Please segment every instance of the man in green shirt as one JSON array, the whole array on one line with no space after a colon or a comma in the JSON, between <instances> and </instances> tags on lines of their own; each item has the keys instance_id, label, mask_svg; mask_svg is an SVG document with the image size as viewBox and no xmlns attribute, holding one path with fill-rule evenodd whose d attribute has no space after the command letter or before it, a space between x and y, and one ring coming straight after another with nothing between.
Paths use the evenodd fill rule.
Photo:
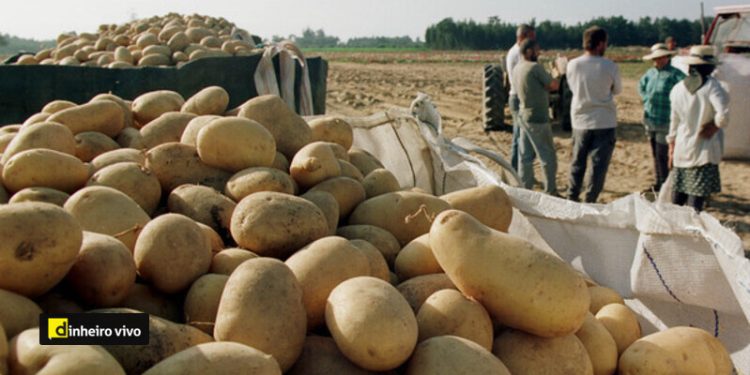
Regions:
<instances>
[{"instance_id":1,"label":"man in green shirt","mask_svg":"<svg viewBox=\"0 0 750 375\"><path fill-rule=\"evenodd\" d=\"M527 39L521 45L519 49L524 59L514 67L512 75L520 102L519 111L519 122L521 131L519 148L520 160L519 176L524 187L528 189L532 189L534 182L533 162L536 153L539 157L545 177L545 192L558 197L556 183L557 161L549 115L549 91L554 91L558 89L559 85L558 81L553 79L537 61L540 49L539 45L535 40Z\"/></svg>"},{"instance_id":2,"label":"man in green shirt","mask_svg":"<svg viewBox=\"0 0 750 375\"><path fill-rule=\"evenodd\" d=\"M643 123L650 141L654 161L655 175L655 182L653 186L648 188L647 192L653 190L658 192L668 175L668 145L666 139L669 129L671 108L670 93L673 87L685 78L685 74L670 64L670 57L676 53L669 50L665 44L658 43L651 47L651 53L643 57L643 59L653 61L653 66L641 78L639 84L639 93L643 101L644 113Z\"/></svg>"}]
</instances>

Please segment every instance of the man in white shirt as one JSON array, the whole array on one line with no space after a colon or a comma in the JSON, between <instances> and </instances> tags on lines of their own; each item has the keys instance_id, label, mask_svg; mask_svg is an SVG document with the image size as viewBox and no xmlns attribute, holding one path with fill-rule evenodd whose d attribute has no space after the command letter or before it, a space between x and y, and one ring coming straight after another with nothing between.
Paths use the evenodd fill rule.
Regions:
<instances>
[{"instance_id":1,"label":"man in white shirt","mask_svg":"<svg viewBox=\"0 0 750 375\"><path fill-rule=\"evenodd\" d=\"M586 183L585 202L595 203L604 186L607 171L614 149L616 138L615 130L617 123L614 96L623 91L618 67L614 62L603 57L607 47L607 32L602 28L594 26L584 31L583 38L584 55L570 61L567 67L567 80L573 96L571 105L572 135L574 143L569 179L568 199L578 202L581 191L589 157L593 163L590 178Z\"/></svg>"},{"instance_id":2,"label":"man in white shirt","mask_svg":"<svg viewBox=\"0 0 750 375\"><path fill-rule=\"evenodd\" d=\"M523 60L520 50L521 43L527 39L535 40L536 36L534 27L526 24L520 24L517 29L516 34L516 42L509 50L506 57L506 70L510 84L509 99L509 107L511 112L513 124L512 142L510 154L512 167L517 171L519 170L519 143L520 131L518 119L519 108L520 102L513 81L512 72L516 65ZM531 155L532 160L535 155Z\"/></svg>"}]
</instances>

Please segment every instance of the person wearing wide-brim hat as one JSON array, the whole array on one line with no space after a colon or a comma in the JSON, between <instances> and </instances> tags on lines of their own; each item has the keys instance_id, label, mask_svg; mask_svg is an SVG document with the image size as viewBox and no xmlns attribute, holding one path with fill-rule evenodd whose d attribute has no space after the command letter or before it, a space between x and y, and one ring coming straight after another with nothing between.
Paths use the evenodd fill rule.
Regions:
<instances>
[{"instance_id":1,"label":"person wearing wide-brim hat","mask_svg":"<svg viewBox=\"0 0 750 375\"><path fill-rule=\"evenodd\" d=\"M719 167L723 152L723 130L729 123L728 112L729 96L716 79L711 76L717 63L713 46L701 45L691 47L690 54L684 61L689 67L689 74L682 82L674 87L670 96L672 106L670 128L667 138L671 163L673 167L674 178L672 202L676 204L691 206L698 211L702 210L707 199L711 194L721 191Z\"/></svg>"},{"instance_id":2,"label":"person wearing wide-brim hat","mask_svg":"<svg viewBox=\"0 0 750 375\"><path fill-rule=\"evenodd\" d=\"M685 74L670 64L670 59L676 52L668 50L666 44L658 43L652 46L649 54L642 58L647 61L652 61L653 65L641 78L639 82L639 93L642 99L644 111L643 122L647 135L649 139L654 160L655 180L654 184L645 190L645 192L654 191L658 192L669 174L668 163L668 144L666 138L669 131L670 116L671 112L670 93L673 87L685 78Z\"/></svg>"}]
</instances>

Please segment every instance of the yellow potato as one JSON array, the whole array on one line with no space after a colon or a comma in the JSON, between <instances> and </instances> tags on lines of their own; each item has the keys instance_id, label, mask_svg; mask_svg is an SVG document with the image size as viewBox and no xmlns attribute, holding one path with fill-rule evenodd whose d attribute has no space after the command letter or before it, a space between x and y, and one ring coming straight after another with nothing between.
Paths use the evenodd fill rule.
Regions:
<instances>
[{"instance_id":1,"label":"yellow potato","mask_svg":"<svg viewBox=\"0 0 750 375\"><path fill-rule=\"evenodd\" d=\"M283 172L277 169L268 167L254 167L252 168L244 169L236 173L228 180L224 193L235 201L239 201L253 193L263 191L272 191L294 195L297 189L296 184L289 174Z\"/></svg>"},{"instance_id":2,"label":"yellow potato","mask_svg":"<svg viewBox=\"0 0 750 375\"><path fill-rule=\"evenodd\" d=\"M288 160L284 155L277 151L273 162L272 165L273 168L278 169L287 173L289 172L290 164Z\"/></svg>"},{"instance_id":3,"label":"yellow potato","mask_svg":"<svg viewBox=\"0 0 750 375\"><path fill-rule=\"evenodd\" d=\"M8 374L8 365L7 360L9 351L8 344L8 339L4 329L0 323L0 373L4 374Z\"/></svg>"},{"instance_id":4,"label":"yellow potato","mask_svg":"<svg viewBox=\"0 0 750 375\"><path fill-rule=\"evenodd\" d=\"M51 117L52 115L53 114L45 113L38 113L31 116L25 121L24 122L22 127L29 127L29 126L37 123L48 122L47 119Z\"/></svg>"},{"instance_id":5,"label":"yellow potato","mask_svg":"<svg viewBox=\"0 0 750 375\"><path fill-rule=\"evenodd\" d=\"M613 289L601 286L589 286L588 289L591 297L591 301L590 312L595 315L603 306L613 303L625 304L622 296Z\"/></svg>"},{"instance_id":6,"label":"yellow potato","mask_svg":"<svg viewBox=\"0 0 750 375\"><path fill-rule=\"evenodd\" d=\"M43 311L34 301L19 294L2 289L0 289L0 327L4 328L5 334L11 338L25 330L39 325L39 316Z\"/></svg>"},{"instance_id":7,"label":"yellow potato","mask_svg":"<svg viewBox=\"0 0 750 375\"><path fill-rule=\"evenodd\" d=\"M682 375L699 374L734 374L734 368L729 354L723 344L709 333L701 329L692 327L675 327L643 337L635 342L621 355L619 361L619 374L678 374Z\"/></svg>"},{"instance_id":8,"label":"yellow potato","mask_svg":"<svg viewBox=\"0 0 750 375\"><path fill-rule=\"evenodd\" d=\"M325 317L326 301L331 291L338 285L344 281L359 276L368 276L370 272L369 262L366 256L347 240L341 237L332 236L322 238L311 243L295 253L286 260L286 264L302 286L303 296L303 301L307 315L307 321L308 331L324 323Z\"/></svg>"},{"instance_id":9,"label":"yellow potato","mask_svg":"<svg viewBox=\"0 0 750 375\"><path fill-rule=\"evenodd\" d=\"M121 147L134 149L138 150L142 150L146 149L143 139L143 137L138 129L134 127L125 127L117 137L116 141Z\"/></svg>"},{"instance_id":10,"label":"yellow potato","mask_svg":"<svg viewBox=\"0 0 750 375\"><path fill-rule=\"evenodd\" d=\"M323 191L310 191L301 196L301 197L315 204L323 213L326 218L326 223L327 221L329 231L328 232L329 235L335 235L338 226L339 218L339 206L334 196L327 192Z\"/></svg>"},{"instance_id":11,"label":"yellow potato","mask_svg":"<svg viewBox=\"0 0 750 375\"><path fill-rule=\"evenodd\" d=\"M594 375L610 375L614 374L617 368L618 357L617 346L614 340L603 324L598 321L591 313L587 314L583 325L575 334L586 349L592 363Z\"/></svg>"},{"instance_id":12,"label":"yellow potato","mask_svg":"<svg viewBox=\"0 0 750 375\"><path fill-rule=\"evenodd\" d=\"M152 33L143 33L138 37L136 41L136 45L141 49L145 49L147 47L152 45L156 45L159 43L158 38L158 36Z\"/></svg>"},{"instance_id":13,"label":"yellow potato","mask_svg":"<svg viewBox=\"0 0 750 375\"><path fill-rule=\"evenodd\" d=\"M219 86L209 86L196 93L186 101L181 110L183 112L187 112L199 115L221 115L226 111L229 101L229 95L225 89Z\"/></svg>"},{"instance_id":14,"label":"yellow potato","mask_svg":"<svg viewBox=\"0 0 750 375\"><path fill-rule=\"evenodd\" d=\"M339 211L340 219L347 217L358 205L366 199L365 191L361 184L356 180L346 177L334 177L321 182L311 188L309 191L322 191L327 192L334 196L339 206Z\"/></svg>"},{"instance_id":15,"label":"yellow potato","mask_svg":"<svg viewBox=\"0 0 750 375\"><path fill-rule=\"evenodd\" d=\"M75 191L84 185L89 176L89 167L76 157L53 150L43 149L33 149L18 153L4 164L2 180L9 192L16 192L29 187L48 187L70 193Z\"/></svg>"},{"instance_id":16,"label":"yellow potato","mask_svg":"<svg viewBox=\"0 0 750 375\"><path fill-rule=\"evenodd\" d=\"M371 243L382 253L388 264L392 267L399 252L401 247L397 239L387 230L371 225L350 225L339 227L336 232L337 235L349 239L361 239Z\"/></svg>"},{"instance_id":17,"label":"yellow potato","mask_svg":"<svg viewBox=\"0 0 750 375\"><path fill-rule=\"evenodd\" d=\"M398 181L394 175L389 171L382 168L378 168L369 173L362 181L362 184L365 190L367 198L368 199L384 194L398 191L401 189Z\"/></svg>"},{"instance_id":18,"label":"yellow potato","mask_svg":"<svg viewBox=\"0 0 750 375\"><path fill-rule=\"evenodd\" d=\"M118 163L127 162L131 162L139 164L141 166L145 166L145 153L139 150L128 148L120 149L107 152L98 156L91 161L91 164L96 171L98 171L108 166Z\"/></svg>"},{"instance_id":19,"label":"yellow potato","mask_svg":"<svg viewBox=\"0 0 750 375\"><path fill-rule=\"evenodd\" d=\"M166 112L143 126L140 130L145 147L151 149L161 144L172 142L180 142L181 137L189 122L193 120L196 116L190 113L172 112Z\"/></svg>"},{"instance_id":20,"label":"yellow potato","mask_svg":"<svg viewBox=\"0 0 750 375\"><path fill-rule=\"evenodd\" d=\"M109 137L100 132L83 132L75 135L75 140L76 144L75 149L75 156L84 162L89 162L99 155L114 150L119 149L119 144Z\"/></svg>"},{"instance_id":21,"label":"yellow potato","mask_svg":"<svg viewBox=\"0 0 750 375\"><path fill-rule=\"evenodd\" d=\"M175 52L184 50L188 46L190 45L190 39L184 32L180 31L172 35L168 41L167 45L171 50Z\"/></svg>"},{"instance_id":22,"label":"yellow potato","mask_svg":"<svg viewBox=\"0 0 750 375\"><path fill-rule=\"evenodd\" d=\"M90 186L82 189L73 194L65 203L64 209L74 216L80 224L83 230L109 235L115 237L133 251L136 239L144 226L149 222L150 217L138 204L125 194L112 188L101 186ZM113 212L118 213L113 216Z\"/></svg>"},{"instance_id":23,"label":"yellow potato","mask_svg":"<svg viewBox=\"0 0 750 375\"><path fill-rule=\"evenodd\" d=\"M231 275L232 272L244 261L258 257L258 255L250 251L239 248L228 248L214 254L209 272L215 274Z\"/></svg>"},{"instance_id":24,"label":"yellow potato","mask_svg":"<svg viewBox=\"0 0 750 375\"><path fill-rule=\"evenodd\" d=\"M595 316L597 320L603 324L614 340L617 346L618 355L620 355L634 342L641 337L641 329L636 315L630 308L623 304L617 303L613 303L604 306L599 310Z\"/></svg>"},{"instance_id":25,"label":"yellow potato","mask_svg":"<svg viewBox=\"0 0 750 375\"><path fill-rule=\"evenodd\" d=\"M48 203L27 202L0 206L0 278L0 288L27 296L34 297L45 293L62 280L75 261L82 242L82 230L75 218L59 207Z\"/></svg>"},{"instance_id":26,"label":"yellow potato","mask_svg":"<svg viewBox=\"0 0 750 375\"><path fill-rule=\"evenodd\" d=\"M461 190L441 196L442 199L450 204L452 208L466 212L473 216L483 224L493 229L503 232L507 232L511 222L513 208L506 192L500 186L493 185L477 187Z\"/></svg>"},{"instance_id":27,"label":"yellow potato","mask_svg":"<svg viewBox=\"0 0 750 375\"><path fill-rule=\"evenodd\" d=\"M45 294L36 299L39 306L46 313L82 313L86 311L75 301L74 297L58 292L54 292L54 288L52 291Z\"/></svg>"},{"instance_id":28,"label":"yellow potato","mask_svg":"<svg viewBox=\"0 0 750 375\"><path fill-rule=\"evenodd\" d=\"M418 276L443 272L432 251L429 241L429 234L425 234L414 239L401 249L395 260L395 271L400 280L407 280L412 278Z\"/></svg>"},{"instance_id":29,"label":"yellow potato","mask_svg":"<svg viewBox=\"0 0 750 375\"><path fill-rule=\"evenodd\" d=\"M177 353L167 358L150 368L144 375L176 375L231 374L278 375L282 374L277 362L269 355L249 346L230 342L214 342L201 344Z\"/></svg>"},{"instance_id":30,"label":"yellow potato","mask_svg":"<svg viewBox=\"0 0 750 375\"><path fill-rule=\"evenodd\" d=\"M131 252L123 243L110 236L89 232L84 232L82 245L74 264L66 276L67 282L83 302L89 305L100 307L109 307L118 305L125 299L135 282L136 274L136 269Z\"/></svg>"},{"instance_id":31,"label":"yellow potato","mask_svg":"<svg viewBox=\"0 0 750 375\"><path fill-rule=\"evenodd\" d=\"M212 255L210 242L195 222L188 217L176 214L165 214L154 219L145 225L136 242L133 255L138 272L141 277L151 283L157 290L167 293L176 293L185 289L200 276L207 272L210 266Z\"/></svg>"},{"instance_id":32,"label":"yellow potato","mask_svg":"<svg viewBox=\"0 0 750 375\"><path fill-rule=\"evenodd\" d=\"M65 109L70 108L77 106L77 104L73 102L65 100L55 100L48 103L42 108L41 112L46 113L53 114L60 111Z\"/></svg>"},{"instance_id":33,"label":"yellow potato","mask_svg":"<svg viewBox=\"0 0 750 375\"><path fill-rule=\"evenodd\" d=\"M225 248L223 238L217 233L218 232L207 225L199 222L196 222L206 238L208 239L210 244L212 256Z\"/></svg>"},{"instance_id":34,"label":"yellow potato","mask_svg":"<svg viewBox=\"0 0 750 375\"><path fill-rule=\"evenodd\" d=\"M47 120L65 125L75 134L83 132L99 132L111 137L116 137L125 126L124 120L125 116L123 109L119 104L111 101L102 100L91 102L62 110L51 115Z\"/></svg>"},{"instance_id":35,"label":"yellow potato","mask_svg":"<svg viewBox=\"0 0 750 375\"><path fill-rule=\"evenodd\" d=\"M146 154L146 167L154 173L159 180L161 186L167 193L184 184L197 184L209 186L219 191L223 191L226 183L231 174L220 169L209 166L202 162L195 147L179 143L166 143L149 150Z\"/></svg>"},{"instance_id":36,"label":"yellow potato","mask_svg":"<svg viewBox=\"0 0 750 375\"><path fill-rule=\"evenodd\" d=\"M250 119L256 121L265 127L273 136L276 142L276 149L290 159L304 146L312 141L312 131L305 121L298 115L292 111L282 99L274 95L263 95L249 100L241 106L238 116Z\"/></svg>"},{"instance_id":37,"label":"yellow potato","mask_svg":"<svg viewBox=\"0 0 750 375\"><path fill-rule=\"evenodd\" d=\"M210 30L203 27L189 27L184 33L190 38L191 42L195 43L199 43L202 39L208 36L213 36L214 32Z\"/></svg>"},{"instance_id":38,"label":"yellow potato","mask_svg":"<svg viewBox=\"0 0 750 375\"><path fill-rule=\"evenodd\" d=\"M482 374L508 375L512 374L503 363L490 352L474 342L455 336L446 335L431 338L420 343L417 347L410 361L405 374L410 375L431 375Z\"/></svg>"},{"instance_id":39,"label":"yellow potato","mask_svg":"<svg viewBox=\"0 0 750 375\"><path fill-rule=\"evenodd\" d=\"M196 221L207 225L221 234L226 234L230 228L232 215L235 209L236 205L233 201L214 189L204 186L186 184L178 187L170 193L167 201L167 205L170 212L181 214L191 218Z\"/></svg>"},{"instance_id":40,"label":"yellow potato","mask_svg":"<svg viewBox=\"0 0 750 375\"><path fill-rule=\"evenodd\" d=\"M185 320L186 324L197 328L210 335L212 335L221 296L229 276L209 273L202 276L194 281L190 287L185 297L184 308Z\"/></svg>"},{"instance_id":41,"label":"yellow potato","mask_svg":"<svg viewBox=\"0 0 750 375\"><path fill-rule=\"evenodd\" d=\"M347 149L346 149L342 146L336 143L330 142L321 142L323 143L330 147L336 158L343 161L348 162L349 162L349 157ZM357 168L352 165L352 167Z\"/></svg>"},{"instance_id":42,"label":"yellow potato","mask_svg":"<svg viewBox=\"0 0 750 375\"><path fill-rule=\"evenodd\" d=\"M309 188L326 180L340 175L341 171L337 159L332 150L328 145L322 142L313 142L303 147L295 154L290 166L290 174L299 185L303 188Z\"/></svg>"},{"instance_id":43,"label":"yellow potato","mask_svg":"<svg viewBox=\"0 0 750 375\"><path fill-rule=\"evenodd\" d=\"M181 322L184 318L182 296L173 296L164 294L147 285L136 283L130 288L129 293L120 305L123 307L138 310L174 322Z\"/></svg>"},{"instance_id":44,"label":"yellow potato","mask_svg":"<svg viewBox=\"0 0 750 375\"><path fill-rule=\"evenodd\" d=\"M381 162L371 154L365 150L355 147L351 147L348 152L349 156L350 162L359 169L364 176L366 176L374 170L377 169L381 169L385 168Z\"/></svg>"},{"instance_id":45,"label":"yellow potato","mask_svg":"<svg viewBox=\"0 0 750 375\"><path fill-rule=\"evenodd\" d=\"M364 177L359 170L355 166L348 162L339 158L337 161L341 170L341 177L348 177L353 179L361 183L364 179Z\"/></svg>"},{"instance_id":46,"label":"yellow potato","mask_svg":"<svg viewBox=\"0 0 750 375\"><path fill-rule=\"evenodd\" d=\"M273 136L262 126L254 121L242 118L222 118L210 122L199 131L196 143L198 152L202 161L211 166L223 169L233 173L252 167L266 167L271 166L276 152L276 146Z\"/></svg>"},{"instance_id":47,"label":"yellow potato","mask_svg":"<svg viewBox=\"0 0 750 375\"><path fill-rule=\"evenodd\" d=\"M124 119L124 127L130 127L134 126L133 119L133 113L131 107L131 103L115 95L106 93L108 94L99 94L93 97L89 102L102 101L109 101L117 103L123 111ZM128 64L129 68L133 65Z\"/></svg>"},{"instance_id":48,"label":"yellow potato","mask_svg":"<svg viewBox=\"0 0 750 375\"><path fill-rule=\"evenodd\" d=\"M558 337L572 334L580 328L589 310L590 297L584 280L572 267L560 259L537 248L523 239L490 229L470 215L458 210L449 210L437 215L429 233L430 245L438 262L461 292L483 304L492 317L505 325L544 337Z\"/></svg>"},{"instance_id":49,"label":"yellow potato","mask_svg":"<svg viewBox=\"0 0 750 375\"><path fill-rule=\"evenodd\" d=\"M346 357L360 367L373 371L385 371L394 369L404 363L411 355L417 343L418 329L416 319L407 302L393 286L382 280L372 277L365 276L349 279L339 284L329 295L325 312L326 323L337 345Z\"/></svg>"},{"instance_id":50,"label":"yellow potato","mask_svg":"<svg viewBox=\"0 0 750 375\"><path fill-rule=\"evenodd\" d=\"M188 123L184 130L180 139L180 142L192 146L196 146L196 142L198 134L198 132L212 121L221 118L220 116L208 115L202 115L194 118Z\"/></svg>"},{"instance_id":51,"label":"yellow potato","mask_svg":"<svg viewBox=\"0 0 750 375\"><path fill-rule=\"evenodd\" d=\"M510 330L502 333L495 338L492 352L504 363L512 374L533 374L566 375L570 374L587 375L593 375L593 367L585 348L579 339L574 334L551 338L543 338L520 331Z\"/></svg>"},{"instance_id":52,"label":"yellow potato","mask_svg":"<svg viewBox=\"0 0 750 375\"><path fill-rule=\"evenodd\" d=\"M0 132L0 153L2 153L6 150L8 145L10 144L17 134L18 133L6 133Z\"/></svg>"},{"instance_id":53,"label":"yellow potato","mask_svg":"<svg viewBox=\"0 0 750 375\"><path fill-rule=\"evenodd\" d=\"M375 277L383 280L390 283L390 273L387 262L382 254L374 245L367 241L359 239L349 240L352 245L366 256L369 264L369 276Z\"/></svg>"},{"instance_id":54,"label":"yellow potato","mask_svg":"<svg viewBox=\"0 0 750 375\"><path fill-rule=\"evenodd\" d=\"M438 198L430 195L411 192L395 192L381 195L367 200L358 205L351 214L349 218L349 224L362 224L378 226L391 232L399 241L402 246L419 236L429 232L431 223L439 213L449 209L449 204Z\"/></svg>"},{"instance_id":55,"label":"yellow potato","mask_svg":"<svg viewBox=\"0 0 750 375\"><path fill-rule=\"evenodd\" d=\"M62 207L70 196L70 195L64 192L50 188L38 187L32 187L23 189L17 192L10 198L9 203L34 202L40 202L53 204Z\"/></svg>"},{"instance_id":56,"label":"yellow potato","mask_svg":"<svg viewBox=\"0 0 750 375\"><path fill-rule=\"evenodd\" d=\"M96 172L88 181L87 186L105 186L113 188L126 194L138 204L147 214L151 214L156 210L161 198L162 189L157 178L146 168L136 163L130 162L123 162L108 166Z\"/></svg>"},{"instance_id":57,"label":"yellow potato","mask_svg":"<svg viewBox=\"0 0 750 375\"><path fill-rule=\"evenodd\" d=\"M71 155L75 155L76 151L76 140L70 130L65 126L59 124L46 122L35 124L31 127L23 128L13 137L4 150L0 159L0 164L6 164L11 157L21 152L33 149L40 148L48 149Z\"/></svg>"},{"instance_id":58,"label":"yellow potato","mask_svg":"<svg viewBox=\"0 0 750 375\"><path fill-rule=\"evenodd\" d=\"M310 121L309 125L312 131L312 141L319 141L332 142L341 145L345 150L349 150L351 148L353 141L353 133L351 125L343 119L339 117L322 117Z\"/></svg>"},{"instance_id":59,"label":"yellow potato","mask_svg":"<svg viewBox=\"0 0 750 375\"><path fill-rule=\"evenodd\" d=\"M145 56L153 54L160 54L166 56L171 56L172 52L170 48L166 46L162 45L152 45L143 49L143 55Z\"/></svg>"},{"instance_id":60,"label":"yellow potato","mask_svg":"<svg viewBox=\"0 0 750 375\"><path fill-rule=\"evenodd\" d=\"M229 341L238 342L255 348L273 356L282 371L289 370L301 353L306 333L306 314L302 298L302 289L291 270L279 260L267 258L258 258L245 261L230 276L220 300L214 332L214 337L219 341Z\"/></svg>"},{"instance_id":61,"label":"yellow potato","mask_svg":"<svg viewBox=\"0 0 750 375\"><path fill-rule=\"evenodd\" d=\"M159 90L145 93L137 97L133 100L132 107L134 118L141 126L143 126L162 115L163 113L175 111L179 112L184 102L184 98L177 92L166 90Z\"/></svg>"},{"instance_id":62,"label":"yellow potato","mask_svg":"<svg viewBox=\"0 0 750 375\"><path fill-rule=\"evenodd\" d=\"M330 337L316 336L308 336L305 341L302 353L291 369L287 373L287 375L326 375L335 374L358 375L372 375L372 372L359 368L345 357L338 348L334 340Z\"/></svg>"},{"instance_id":63,"label":"yellow potato","mask_svg":"<svg viewBox=\"0 0 750 375\"><path fill-rule=\"evenodd\" d=\"M493 324L488 313L481 304L464 296L458 291L450 289L444 289L436 292L426 299L418 311L416 316L419 329L419 342L438 336L449 335L457 336L471 341L479 345L488 351L492 351L493 334Z\"/></svg>"},{"instance_id":64,"label":"yellow potato","mask_svg":"<svg viewBox=\"0 0 750 375\"><path fill-rule=\"evenodd\" d=\"M231 220L231 234L238 245L254 252L259 255L285 259L304 246L328 234L328 224L322 211L314 204L302 198L276 192L257 192L243 199L238 203Z\"/></svg>"},{"instance_id":65,"label":"yellow potato","mask_svg":"<svg viewBox=\"0 0 750 375\"><path fill-rule=\"evenodd\" d=\"M25 331L11 340L10 344L9 367L12 374L114 374L126 374L115 358L100 346L96 345L41 345L39 341L40 333L38 328L32 328Z\"/></svg>"}]
</instances>

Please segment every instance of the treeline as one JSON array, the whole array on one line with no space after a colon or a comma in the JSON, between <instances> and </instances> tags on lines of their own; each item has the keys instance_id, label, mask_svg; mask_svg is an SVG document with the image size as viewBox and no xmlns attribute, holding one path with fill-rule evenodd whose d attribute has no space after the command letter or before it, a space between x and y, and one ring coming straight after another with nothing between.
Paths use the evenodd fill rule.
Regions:
<instances>
[{"instance_id":1,"label":"treeline","mask_svg":"<svg viewBox=\"0 0 750 375\"><path fill-rule=\"evenodd\" d=\"M0 34L0 55L11 55L22 51L35 52L45 48L51 47L55 45L55 41L39 41L31 39L26 39L6 34Z\"/></svg>"},{"instance_id":2,"label":"treeline","mask_svg":"<svg viewBox=\"0 0 750 375\"><path fill-rule=\"evenodd\" d=\"M635 21L628 20L621 16L596 18L576 25L565 25L559 22L549 21L537 22L533 19L529 24L536 26L537 38L543 48L554 49L581 48L583 31L594 24L603 27L608 31L610 46L648 46L664 40L667 36L673 36L680 47L700 43L701 25L699 20L692 21L684 19L655 18L645 17ZM515 43L516 24L501 21L498 17L490 17L485 24L470 20L455 21L449 17L427 28L425 38L426 48L445 50L481 50L506 49ZM706 18L706 27L710 26L711 18Z\"/></svg>"},{"instance_id":3,"label":"treeline","mask_svg":"<svg viewBox=\"0 0 750 375\"><path fill-rule=\"evenodd\" d=\"M300 36L292 34L287 38L279 36L273 36L271 40L277 42L286 39L293 40L296 44L302 48L416 48L423 47L424 43L418 39L413 41L409 36L391 37L378 36L368 37L356 37L343 42L338 37L327 35L322 29L316 30L305 28Z\"/></svg>"}]
</instances>

